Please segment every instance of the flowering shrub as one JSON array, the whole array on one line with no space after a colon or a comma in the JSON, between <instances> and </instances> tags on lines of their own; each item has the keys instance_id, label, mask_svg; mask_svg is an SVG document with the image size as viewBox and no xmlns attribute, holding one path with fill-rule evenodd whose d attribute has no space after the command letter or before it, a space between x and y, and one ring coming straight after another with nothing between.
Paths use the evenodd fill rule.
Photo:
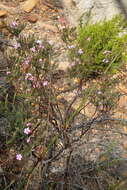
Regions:
<instances>
[{"instance_id":1,"label":"flowering shrub","mask_svg":"<svg viewBox=\"0 0 127 190\"><path fill-rule=\"evenodd\" d=\"M51 59L54 55L54 51L52 45L45 40L37 39L33 36L24 37L19 35L16 39L14 35L14 45L10 48L8 56L8 67L6 72L8 81L12 84L13 88L13 94L11 94L11 99L8 98L8 94L10 91L6 93L6 99L1 105L3 109L2 111L4 115L7 119L9 124L9 133L4 144L6 147L15 147L15 153L14 151L13 162L17 161L18 165L32 153L37 160L42 160L55 142L54 139L55 133L52 129L52 124L53 117L51 105L55 104L56 98L53 94L53 92L55 89L52 82L53 78L53 74L57 71L57 66L53 63L51 63ZM26 182L22 181L17 185L17 189L20 189L20 185L23 186L23 190L28 177L28 173L24 173L22 177ZM51 131L50 136L45 136L45 132L50 129ZM18 27L18 25L14 22L12 27ZM15 28L13 28L13 32L15 32ZM43 146L39 146L43 144Z\"/></svg>"},{"instance_id":2,"label":"flowering shrub","mask_svg":"<svg viewBox=\"0 0 127 190\"><path fill-rule=\"evenodd\" d=\"M18 133L20 134L20 140L26 138L25 135L32 135L33 127L33 123L28 121L33 120L34 116L37 115L36 121L37 120L41 119L43 113L47 112L48 107L48 103L45 103L47 98L49 94L49 88L51 84L51 76L54 72L54 68L56 68L55 64L51 64L50 61L51 56L54 54L52 46L47 42L45 41L37 40L32 36L27 37L29 38L22 37L18 37L16 42L17 46L14 45L14 48L11 49L10 55L8 59L9 65L7 73L8 79L12 82L15 87L15 91L16 95L13 101L13 103L15 106L16 97L19 96L20 96L22 100L21 103L19 102L16 107L14 106L13 107L12 113L15 112L19 111L21 115L20 117L21 121L20 125L20 129L18 129ZM14 129L14 133L17 127L16 124L12 123ZM18 144L19 138L16 133L15 139L16 138ZM13 142L12 139L8 141L9 144ZM42 109L43 105L44 103L45 105L45 109ZM40 109L42 110L40 116L38 115L40 111ZM28 137L27 142L31 141ZM28 106L25 109L24 105ZM20 120L17 117L16 120ZM23 104L23 106L20 105Z\"/></svg>"}]
</instances>

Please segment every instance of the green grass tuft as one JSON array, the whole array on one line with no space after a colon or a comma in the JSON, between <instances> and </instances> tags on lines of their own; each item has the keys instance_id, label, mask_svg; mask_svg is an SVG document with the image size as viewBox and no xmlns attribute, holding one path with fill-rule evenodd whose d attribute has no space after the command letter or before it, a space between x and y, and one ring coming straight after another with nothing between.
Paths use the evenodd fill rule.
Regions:
<instances>
[{"instance_id":1,"label":"green grass tuft","mask_svg":"<svg viewBox=\"0 0 127 190\"><path fill-rule=\"evenodd\" d=\"M76 41L76 45L74 48L70 48L70 55L71 59L76 63L69 69L71 77L78 77L81 79L91 78L95 78L105 73L111 75L115 74L118 70L120 68L126 63L127 57L126 53L127 35L124 31L126 27L127 23L121 16L117 16L112 19L113 20L108 21L104 21L99 23L93 24L88 24L84 26L79 28ZM84 53L77 52L81 49Z\"/></svg>"}]
</instances>

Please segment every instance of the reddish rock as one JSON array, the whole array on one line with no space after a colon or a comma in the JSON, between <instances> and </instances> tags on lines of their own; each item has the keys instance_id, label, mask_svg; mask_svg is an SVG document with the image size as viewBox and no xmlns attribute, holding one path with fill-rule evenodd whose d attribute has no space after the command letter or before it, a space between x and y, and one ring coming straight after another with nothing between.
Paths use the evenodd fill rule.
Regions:
<instances>
[{"instance_id":1,"label":"reddish rock","mask_svg":"<svg viewBox=\"0 0 127 190\"><path fill-rule=\"evenodd\" d=\"M31 16L27 16L29 17L27 18L29 22L34 23L36 23L38 19L39 18L35 15L29 15Z\"/></svg>"}]
</instances>

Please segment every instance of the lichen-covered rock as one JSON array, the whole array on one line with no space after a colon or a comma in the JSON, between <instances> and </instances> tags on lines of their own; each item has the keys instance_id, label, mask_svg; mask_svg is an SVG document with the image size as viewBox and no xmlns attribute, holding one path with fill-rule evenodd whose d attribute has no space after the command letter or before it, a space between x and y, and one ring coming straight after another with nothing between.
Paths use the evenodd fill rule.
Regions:
<instances>
[{"instance_id":1,"label":"lichen-covered rock","mask_svg":"<svg viewBox=\"0 0 127 190\"><path fill-rule=\"evenodd\" d=\"M81 17L82 19L83 17L83 21L86 22L90 19L93 22L95 22L106 19L111 19L111 17L117 14L122 13L126 16L127 16L127 1L125 0L120 0L122 1L116 0L73 0L65 1L67 0L62 0L65 8L67 11L70 18L70 20L73 25L77 25Z\"/></svg>"}]
</instances>

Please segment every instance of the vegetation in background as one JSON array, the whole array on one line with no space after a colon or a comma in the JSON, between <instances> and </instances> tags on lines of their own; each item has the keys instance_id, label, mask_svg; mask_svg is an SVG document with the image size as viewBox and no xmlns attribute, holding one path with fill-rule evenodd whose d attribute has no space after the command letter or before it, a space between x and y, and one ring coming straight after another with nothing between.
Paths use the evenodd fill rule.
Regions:
<instances>
[{"instance_id":1,"label":"vegetation in background","mask_svg":"<svg viewBox=\"0 0 127 190\"><path fill-rule=\"evenodd\" d=\"M126 50L127 40L127 36L126 32L123 32L127 25L126 20L124 20L121 16L117 16L111 20L98 23L94 24L88 24L83 26L78 29L77 36L74 43L69 46L70 50L70 55L72 62L73 60L73 65L69 70L71 77L77 77L81 79L95 78L106 73L107 74L112 75L117 73L117 71L125 65L127 59Z\"/></svg>"}]
</instances>

